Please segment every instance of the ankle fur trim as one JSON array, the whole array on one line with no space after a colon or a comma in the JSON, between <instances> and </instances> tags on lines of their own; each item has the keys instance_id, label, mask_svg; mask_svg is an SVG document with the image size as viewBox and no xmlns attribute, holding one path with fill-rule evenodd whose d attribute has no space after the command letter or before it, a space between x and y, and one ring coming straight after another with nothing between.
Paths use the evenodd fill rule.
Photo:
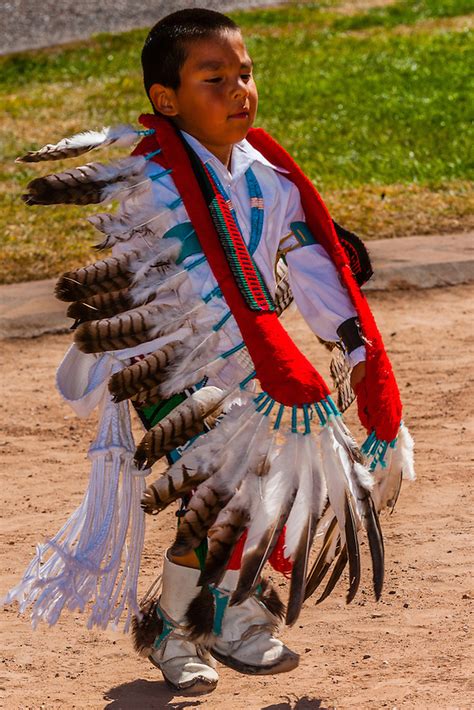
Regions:
<instances>
[{"instance_id":1,"label":"ankle fur trim","mask_svg":"<svg viewBox=\"0 0 474 710\"><path fill-rule=\"evenodd\" d=\"M148 658L153 649L153 644L157 636L161 634L163 630L163 620L157 615L158 600L151 598L140 610L140 616L135 615L132 620L132 633L133 645L136 652L142 657Z\"/></svg>"}]
</instances>

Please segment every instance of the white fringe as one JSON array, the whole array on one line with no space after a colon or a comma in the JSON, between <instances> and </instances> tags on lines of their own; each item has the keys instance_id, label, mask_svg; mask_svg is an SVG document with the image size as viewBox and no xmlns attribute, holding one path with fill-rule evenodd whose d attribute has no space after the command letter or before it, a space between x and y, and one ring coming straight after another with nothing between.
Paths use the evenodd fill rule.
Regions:
<instances>
[{"instance_id":1,"label":"white fringe","mask_svg":"<svg viewBox=\"0 0 474 710\"><path fill-rule=\"evenodd\" d=\"M38 545L36 555L28 567L21 582L9 592L3 601L6 605L18 600L21 613L31 606L31 621L34 629L41 620L54 626L64 609L83 612L90 603L91 607L87 623L88 629L97 626L105 629L110 624L116 628L124 616L124 632L128 631L132 616L138 612L137 583L144 537L144 515L139 504L145 488L144 479L145 472L138 471L133 464L134 443L131 433L128 403L113 404L109 399L104 406L98 435L89 452L92 463L91 477L83 501L58 533L44 544Z\"/></svg>"}]
</instances>

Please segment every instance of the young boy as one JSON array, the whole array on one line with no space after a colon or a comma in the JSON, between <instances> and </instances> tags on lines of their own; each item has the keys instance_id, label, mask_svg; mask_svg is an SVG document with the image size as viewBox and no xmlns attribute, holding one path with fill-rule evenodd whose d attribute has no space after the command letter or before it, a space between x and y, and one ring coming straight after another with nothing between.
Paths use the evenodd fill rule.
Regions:
<instances>
[{"instance_id":1,"label":"young boy","mask_svg":"<svg viewBox=\"0 0 474 710\"><path fill-rule=\"evenodd\" d=\"M287 623L294 623L302 603L309 552L316 528L329 500L348 546L352 592L358 585L356 532L351 533L354 516L367 529L372 556L383 567L381 552L366 484L354 460L355 450L319 377L278 326L273 300L277 295L277 264L283 255L294 300L311 329L324 340L344 344L362 420L371 433L370 450L374 467L393 452L400 422L398 392L376 328L358 292L339 244L326 250L306 225L313 188L294 175L293 162L279 149L273 162L246 139L256 117L258 97L250 59L238 27L230 18L206 9L178 11L158 22L147 37L142 55L145 87L155 115L142 117L144 138L134 155L146 155L108 172L95 165L30 184L29 203L104 201L110 184L126 187L120 215L99 215L91 219L114 247L114 258L63 276L58 286L58 297L75 301L69 312L79 320L74 346L59 369L57 385L81 416L101 402L102 414L98 437L92 448L93 470L88 497L52 543L53 555L36 578L31 569L10 597L34 606L33 618L55 622L64 606L84 608L87 601L96 599L89 623L103 625L118 620L127 601L132 610L143 534L136 495L147 512L155 512L182 495L186 502L177 541L165 556L161 596L138 626L137 643L174 689L196 693L212 691L218 679L214 658L242 673L259 674L291 671L299 658L276 638L278 606L265 603L259 576L266 559L287 573L293 567ZM138 448L135 459L141 469L172 449L198 432L185 418L214 414L224 400L238 402L217 428L180 453L172 451L170 474L143 492L139 471L130 468L133 452L124 400L133 396L147 427L154 427ZM315 449L299 430L301 414L307 436L316 411L328 438ZM276 445L276 435L287 406L293 421L287 441L293 455ZM397 463L375 505L380 510L393 495L403 465ZM324 562L328 567L340 548L330 523ZM73 142L49 148L54 158L85 151ZM245 400L246 385L256 376L266 392L255 399ZM357 316L374 356L372 381L366 377L366 343L359 331ZM213 614L206 633L191 633L206 614L210 589ZM259 550L254 581L244 590L239 568L255 569L255 550ZM121 563L129 515L133 515L131 551ZM344 470L341 502L331 481L338 467ZM259 538L254 529L267 514L272 534ZM265 428L274 403L281 407L271 434ZM173 411L178 412L186 435L178 439ZM320 209L321 232L334 229ZM385 401L376 394L382 371ZM296 460L296 482L286 487ZM208 532L211 539L208 553L201 542ZM381 588L380 570L373 576L376 589ZM321 453L324 462L310 473ZM218 536L231 530L231 542ZM243 402L234 393L240 382ZM286 522L286 547L281 532ZM307 510L312 495L318 500ZM207 475L193 479L203 468Z\"/></svg>"},{"instance_id":2,"label":"young boy","mask_svg":"<svg viewBox=\"0 0 474 710\"><path fill-rule=\"evenodd\" d=\"M274 273L281 242L289 249L286 255L293 295L300 310L316 334L329 341L339 340L337 329L357 314L340 284L334 266L322 248L315 244L300 250L294 248L299 242L288 240L293 222L305 221L297 189L285 177L284 172L271 164L245 140L257 114L258 95L250 58L239 29L231 19L210 10L186 10L174 13L157 23L148 36L142 54L145 87L155 112L172 120L201 160L213 167L232 201L246 242L250 241L251 215L245 172L251 167L260 184L266 209L263 234L253 256L268 286L274 287ZM220 660L245 673L275 673L290 670L297 665L298 657L277 640L269 629L269 613L253 597L242 604L227 609L220 639L217 644ZM210 667L210 658L194 648L189 640L169 638L150 656L176 688L188 685L196 690L214 686L217 681L217 671ZM184 557L166 556L160 608L174 621L183 622L189 602L195 596L199 572L178 569L177 565L199 569L197 556L192 553ZM365 347L362 343L349 354L352 369L352 383L355 387L364 375ZM225 589L237 572L229 572L221 585ZM252 635L247 634L249 627L254 629ZM168 188L173 191L171 178Z\"/></svg>"}]
</instances>

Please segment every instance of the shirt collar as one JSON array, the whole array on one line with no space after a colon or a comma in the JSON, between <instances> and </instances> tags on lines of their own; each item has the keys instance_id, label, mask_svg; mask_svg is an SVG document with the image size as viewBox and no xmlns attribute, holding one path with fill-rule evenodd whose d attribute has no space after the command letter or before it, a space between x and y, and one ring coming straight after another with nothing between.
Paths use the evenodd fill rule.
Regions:
<instances>
[{"instance_id":1,"label":"shirt collar","mask_svg":"<svg viewBox=\"0 0 474 710\"><path fill-rule=\"evenodd\" d=\"M213 168L217 170L219 175L225 179L228 183L236 183L252 164L256 162L273 170L284 174L288 171L273 164L269 161L245 139L233 145L231 160L231 172L223 165L221 161L206 148L195 138L184 131L181 131L182 135L190 146L196 153L203 163L211 163Z\"/></svg>"}]
</instances>

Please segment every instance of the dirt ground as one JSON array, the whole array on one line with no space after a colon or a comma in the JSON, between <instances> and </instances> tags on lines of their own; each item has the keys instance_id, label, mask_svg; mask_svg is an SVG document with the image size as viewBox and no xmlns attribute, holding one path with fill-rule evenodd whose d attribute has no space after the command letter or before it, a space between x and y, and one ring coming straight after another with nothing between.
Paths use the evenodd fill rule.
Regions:
<instances>
[{"instance_id":1,"label":"dirt ground","mask_svg":"<svg viewBox=\"0 0 474 710\"><path fill-rule=\"evenodd\" d=\"M468 625L474 596L472 584L473 415L473 335L474 287L463 286L450 289L373 294L370 298L395 366L405 405L405 419L415 439L418 481L403 488L395 513L383 519L387 554L385 591L380 602L374 602L366 574L364 588L349 607L344 602L345 583L318 608L309 601L295 627L282 634L290 646L301 654L300 667L286 675L257 678L239 675L221 666L220 685L210 697L173 697L156 669L134 655L129 638L115 632L87 632L79 615L65 615L54 628L43 627L34 633L14 607L3 610L2 619L0 689L4 708L109 708L128 710L205 708L211 710L285 710L440 708L474 708L473 657ZM3 384L0 406L2 469L0 496L3 510L1 595L15 583L35 551L35 543L56 532L81 499L87 480L86 450L94 431L94 422L76 420L54 390L54 372L69 341L69 336L50 336L34 340L2 342L0 361ZM174 515L172 511L149 520L141 586L144 591L159 567L161 555L172 537ZM321 352L298 318L292 315L291 330L317 364Z\"/></svg>"}]
</instances>

